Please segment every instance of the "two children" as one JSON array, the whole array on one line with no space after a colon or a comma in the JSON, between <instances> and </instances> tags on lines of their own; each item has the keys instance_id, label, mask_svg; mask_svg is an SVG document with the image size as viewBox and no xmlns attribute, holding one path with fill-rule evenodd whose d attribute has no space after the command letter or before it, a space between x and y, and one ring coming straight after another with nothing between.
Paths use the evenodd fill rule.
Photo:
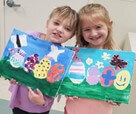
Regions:
<instances>
[{"instance_id":1,"label":"two children","mask_svg":"<svg viewBox=\"0 0 136 114\"><path fill-rule=\"evenodd\" d=\"M112 21L110 20L108 12L102 5L98 4L89 4L80 9L79 14L80 21L78 30L77 35L77 46L82 47L92 48L111 49L118 49L118 48L115 44L112 38ZM76 12L69 7L67 6L63 6L65 7L61 7L54 9L50 16L48 21L47 22L47 32L45 36L45 34L37 33L37 36L54 43L59 44L66 42L68 39L72 38L75 32L77 26L78 20L78 16ZM12 85L12 94L11 105L10 105L13 110L13 114L25 114L23 113L28 114L29 112L33 113L48 114L50 109L53 102L53 101L54 100L49 97L45 96L44 97L40 91L36 92L30 89L29 89L25 86L17 84L18 85ZM65 112L63 113L68 114L112 114L112 104L104 101L90 99L82 98L76 98L70 99L68 98L66 102Z\"/></svg>"}]
</instances>

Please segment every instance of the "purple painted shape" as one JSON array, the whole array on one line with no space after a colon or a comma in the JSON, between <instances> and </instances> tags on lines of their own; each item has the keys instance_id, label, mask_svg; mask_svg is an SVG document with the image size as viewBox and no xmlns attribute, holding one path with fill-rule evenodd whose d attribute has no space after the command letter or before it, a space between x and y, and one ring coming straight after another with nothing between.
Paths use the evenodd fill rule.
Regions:
<instances>
[{"instance_id":1,"label":"purple painted shape","mask_svg":"<svg viewBox=\"0 0 136 114\"><path fill-rule=\"evenodd\" d=\"M87 81L89 85L96 85L99 81L99 77L97 76L89 76L86 78L86 82Z\"/></svg>"},{"instance_id":2,"label":"purple painted shape","mask_svg":"<svg viewBox=\"0 0 136 114\"><path fill-rule=\"evenodd\" d=\"M99 69L95 66L94 66L89 69L88 70L88 75L91 76L96 75L100 75L100 73Z\"/></svg>"},{"instance_id":3,"label":"purple painted shape","mask_svg":"<svg viewBox=\"0 0 136 114\"><path fill-rule=\"evenodd\" d=\"M95 66L92 67L88 69L88 74L86 78L86 80L89 85L96 85L99 81L99 77L101 73L100 73L99 69Z\"/></svg>"}]
</instances>

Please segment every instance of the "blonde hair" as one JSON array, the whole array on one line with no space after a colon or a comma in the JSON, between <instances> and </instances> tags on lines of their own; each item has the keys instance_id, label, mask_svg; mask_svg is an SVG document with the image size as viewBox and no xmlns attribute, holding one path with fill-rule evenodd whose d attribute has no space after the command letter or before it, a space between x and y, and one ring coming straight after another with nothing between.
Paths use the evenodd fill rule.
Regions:
<instances>
[{"instance_id":1,"label":"blonde hair","mask_svg":"<svg viewBox=\"0 0 136 114\"><path fill-rule=\"evenodd\" d=\"M95 24L96 22L101 20L102 21L107 25L108 31L108 35L106 41L104 43L104 47L102 48L107 49L117 49L117 48L114 41L113 42L112 33L112 26L111 21L109 17L109 14L105 7L100 4L96 4L92 3L93 4L88 4L80 9L79 14L79 23L77 35L77 39L76 46L78 46L83 47L88 45L88 42L85 41L82 35L82 30L81 32L83 22L87 20L88 20L92 23Z\"/></svg>"},{"instance_id":2,"label":"blonde hair","mask_svg":"<svg viewBox=\"0 0 136 114\"><path fill-rule=\"evenodd\" d=\"M69 6L61 6L56 8L55 8L51 13L49 17L49 21L51 18L57 17L58 18L66 21L74 32L76 31L78 23L79 17L78 18L78 13L73 9Z\"/></svg>"}]
</instances>

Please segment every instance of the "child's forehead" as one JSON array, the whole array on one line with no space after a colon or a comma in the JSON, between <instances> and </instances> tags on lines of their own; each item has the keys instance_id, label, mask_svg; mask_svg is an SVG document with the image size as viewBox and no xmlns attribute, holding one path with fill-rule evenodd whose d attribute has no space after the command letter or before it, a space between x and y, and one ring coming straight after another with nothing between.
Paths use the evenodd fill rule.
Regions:
<instances>
[{"instance_id":1,"label":"child's forehead","mask_svg":"<svg viewBox=\"0 0 136 114\"><path fill-rule=\"evenodd\" d=\"M71 26L71 23L70 18L66 18L58 17L54 17L53 20L58 21L62 23L67 26Z\"/></svg>"},{"instance_id":2,"label":"child's forehead","mask_svg":"<svg viewBox=\"0 0 136 114\"><path fill-rule=\"evenodd\" d=\"M94 20L96 19L93 20L85 19L83 20L82 21L82 25L97 25L101 23L103 23L103 21L99 19Z\"/></svg>"},{"instance_id":3,"label":"child's forehead","mask_svg":"<svg viewBox=\"0 0 136 114\"><path fill-rule=\"evenodd\" d=\"M80 18L81 22L82 23L87 21L94 24L100 23L98 22L105 23L107 22L110 21L101 15L96 15L98 14L92 15L94 14L90 15L84 14L86 15L82 15Z\"/></svg>"},{"instance_id":4,"label":"child's forehead","mask_svg":"<svg viewBox=\"0 0 136 114\"><path fill-rule=\"evenodd\" d=\"M86 23L90 23L96 25L96 24L105 22L105 20L103 18L99 17L95 17L87 16L83 16L83 18L82 16L80 20L82 24Z\"/></svg>"}]
</instances>

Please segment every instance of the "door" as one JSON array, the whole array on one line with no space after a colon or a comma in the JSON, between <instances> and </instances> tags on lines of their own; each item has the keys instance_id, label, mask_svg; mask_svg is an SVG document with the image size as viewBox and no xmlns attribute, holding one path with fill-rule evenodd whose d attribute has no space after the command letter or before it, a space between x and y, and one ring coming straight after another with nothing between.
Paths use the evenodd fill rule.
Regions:
<instances>
[{"instance_id":1,"label":"door","mask_svg":"<svg viewBox=\"0 0 136 114\"><path fill-rule=\"evenodd\" d=\"M0 38L1 36L0 45L0 55L1 55L4 48L12 31L13 28L17 28L24 31L31 30L43 32L45 31L45 26L46 20L47 20L50 13L55 7L63 5L69 5L73 8L77 10L87 3L88 3L88 0L51 0L1 0L2 3L3 1L3 5L0 6L3 11L3 14L0 14L0 15L3 20L4 21L0 23L1 25L2 30L0 32L1 33ZM72 41L68 41L71 43L66 43L71 45L74 44L73 38ZM9 3L13 2L14 4L13 6ZM7 4L8 2L8 6Z\"/></svg>"}]
</instances>

